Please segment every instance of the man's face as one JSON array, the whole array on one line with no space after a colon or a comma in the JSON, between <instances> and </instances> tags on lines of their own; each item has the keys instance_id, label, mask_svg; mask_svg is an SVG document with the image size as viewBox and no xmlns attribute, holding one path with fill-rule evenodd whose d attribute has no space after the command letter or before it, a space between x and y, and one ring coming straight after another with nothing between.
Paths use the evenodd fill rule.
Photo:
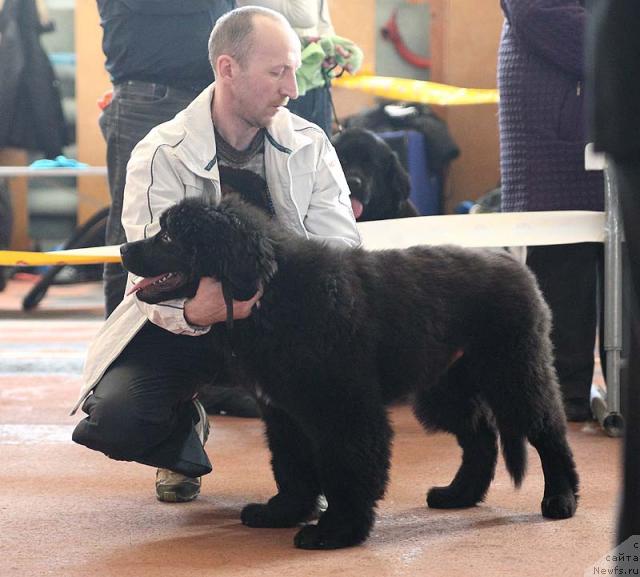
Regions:
<instances>
[{"instance_id":1,"label":"man's face","mask_svg":"<svg viewBox=\"0 0 640 577\"><path fill-rule=\"evenodd\" d=\"M252 48L245 62L237 67L238 72L232 84L235 113L250 126L259 128L268 126L280 107L286 105L289 99L295 99L298 95L295 73L301 62L300 42L292 30L286 28L279 22L268 18L256 17L254 22L253 43Z\"/></svg>"}]
</instances>

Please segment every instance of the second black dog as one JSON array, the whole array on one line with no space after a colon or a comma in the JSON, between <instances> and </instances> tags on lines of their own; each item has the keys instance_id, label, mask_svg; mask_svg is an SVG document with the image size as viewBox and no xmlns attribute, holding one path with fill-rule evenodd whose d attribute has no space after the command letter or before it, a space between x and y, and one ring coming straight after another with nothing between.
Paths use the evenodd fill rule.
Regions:
<instances>
[{"instance_id":1,"label":"second black dog","mask_svg":"<svg viewBox=\"0 0 640 577\"><path fill-rule=\"evenodd\" d=\"M367 129L353 128L345 130L334 137L333 142L348 183L351 193L351 201L354 215L358 221L370 221L419 216L418 211L409 199L411 188L410 178L396 154L382 138Z\"/></svg>"},{"instance_id":2,"label":"second black dog","mask_svg":"<svg viewBox=\"0 0 640 577\"><path fill-rule=\"evenodd\" d=\"M241 366L258 386L278 493L265 504L248 504L241 513L242 523L254 527L293 527L309 518L322 492L329 504L316 525L306 525L295 536L295 546L308 549L340 548L365 541L374 522L374 510L387 485L392 435L385 406L396 398L413 393L415 414L425 428L453 432L463 450L462 463L450 485L429 490L426 503L435 508L470 507L483 500L493 477L497 459L499 434L507 467L517 486L524 477L527 439L540 454L545 480L542 514L553 519L573 516L577 501L578 478L566 435L565 420L552 360L549 311L529 271L507 254L450 247L421 247L373 252L357 249L335 249L287 233L260 211L230 195L216 208L191 199L174 206L160 217L161 231L154 237L122 246L123 265L133 273L146 278L137 285L137 297L149 303L193 294L200 276L219 278L227 301L250 299L260 287L264 294L249 318L234 323L229 335L224 325L213 326L214 347L230 341Z\"/></svg>"}]
</instances>

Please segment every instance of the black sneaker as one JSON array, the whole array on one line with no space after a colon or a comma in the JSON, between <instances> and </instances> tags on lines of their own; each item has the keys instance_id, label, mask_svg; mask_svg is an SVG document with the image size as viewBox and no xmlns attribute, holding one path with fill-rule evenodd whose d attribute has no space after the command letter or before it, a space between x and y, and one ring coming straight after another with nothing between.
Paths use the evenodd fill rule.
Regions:
<instances>
[{"instance_id":1,"label":"black sneaker","mask_svg":"<svg viewBox=\"0 0 640 577\"><path fill-rule=\"evenodd\" d=\"M208 414L216 414L248 418L258 418L260 415L257 403L254 397L243 388L239 386L218 386L208 385L203 387L199 390L198 397Z\"/></svg>"},{"instance_id":2,"label":"black sneaker","mask_svg":"<svg viewBox=\"0 0 640 577\"><path fill-rule=\"evenodd\" d=\"M156 496L159 501L174 503L188 502L193 500L199 495L201 486L201 478L191 478L168 469L158 468L156 475ZM199 421L195 426L196 431L204 447L209 435L210 429L210 425L204 408L198 399L193 399L193 403L199 415Z\"/></svg>"}]
</instances>

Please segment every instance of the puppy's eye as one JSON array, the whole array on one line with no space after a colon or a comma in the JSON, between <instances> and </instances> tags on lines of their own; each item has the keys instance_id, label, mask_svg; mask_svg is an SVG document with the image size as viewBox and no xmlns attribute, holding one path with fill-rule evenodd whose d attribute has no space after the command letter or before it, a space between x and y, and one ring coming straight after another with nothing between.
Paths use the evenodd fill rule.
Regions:
<instances>
[{"instance_id":1,"label":"puppy's eye","mask_svg":"<svg viewBox=\"0 0 640 577\"><path fill-rule=\"evenodd\" d=\"M159 236L159 240L163 243L171 243L172 240L171 237L168 232L164 231L162 231Z\"/></svg>"}]
</instances>

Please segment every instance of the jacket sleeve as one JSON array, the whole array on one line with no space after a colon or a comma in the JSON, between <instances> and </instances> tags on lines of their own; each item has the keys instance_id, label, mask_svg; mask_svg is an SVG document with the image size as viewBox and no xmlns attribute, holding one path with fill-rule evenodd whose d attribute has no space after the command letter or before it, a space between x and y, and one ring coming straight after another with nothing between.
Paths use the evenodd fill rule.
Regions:
<instances>
[{"instance_id":1,"label":"jacket sleeve","mask_svg":"<svg viewBox=\"0 0 640 577\"><path fill-rule=\"evenodd\" d=\"M584 7L576 0L502 0L501 3L506 17L517 37L528 46L530 51L550 61L565 71L579 79L583 78L583 45L587 14Z\"/></svg>"},{"instance_id":2,"label":"jacket sleeve","mask_svg":"<svg viewBox=\"0 0 640 577\"><path fill-rule=\"evenodd\" d=\"M350 192L341 166L334 148L328 139L324 136L316 169L316 177L310 203L303 223L310 237L333 245L355 247L360 246L361 240L352 211L350 199Z\"/></svg>"},{"instance_id":3,"label":"jacket sleeve","mask_svg":"<svg viewBox=\"0 0 640 577\"><path fill-rule=\"evenodd\" d=\"M253 5L268 8L280 13L286 18L292 27L297 28L310 28L318 26L319 14L319 9L318 0L237 0L238 6L242 6Z\"/></svg>"},{"instance_id":4,"label":"jacket sleeve","mask_svg":"<svg viewBox=\"0 0 640 577\"><path fill-rule=\"evenodd\" d=\"M159 145L144 139L134 150L127 168L127 176L124 194L122 217L122 222L128 241L140 240L155 235L159 230L159 217L164 211L178 202L184 197L185 186L183 180L180 176L178 164L174 158L170 145ZM133 295L124 298L133 298L141 311L151 322L173 333L196 336L206 333L210 327L195 327L186 322L184 315L184 304L187 299L175 299L152 305L142 302ZM127 289L138 281L139 277L129 274Z\"/></svg>"}]
</instances>

